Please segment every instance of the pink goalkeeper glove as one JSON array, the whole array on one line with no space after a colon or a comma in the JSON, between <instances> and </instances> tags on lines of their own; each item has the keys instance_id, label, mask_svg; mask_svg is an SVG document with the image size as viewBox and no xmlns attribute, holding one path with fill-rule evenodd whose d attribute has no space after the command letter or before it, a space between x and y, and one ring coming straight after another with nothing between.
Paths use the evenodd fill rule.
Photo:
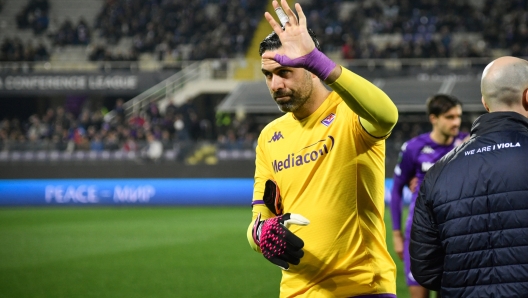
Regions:
<instances>
[{"instance_id":1,"label":"pink goalkeeper glove","mask_svg":"<svg viewBox=\"0 0 528 298\"><path fill-rule=\"evenodd\" d=\"M264 257L274 264L285 270L289 269L289 264L298 265L304 254L302 249L304 245L304 241L292 233L288 228L291 224L303 225L304 226L309 224L309 220L298 214L285 213L286 214L261 221L261 215L259 214L254 223L252 235L255 242L260 248Z\"/></svg>"}]
</instances>

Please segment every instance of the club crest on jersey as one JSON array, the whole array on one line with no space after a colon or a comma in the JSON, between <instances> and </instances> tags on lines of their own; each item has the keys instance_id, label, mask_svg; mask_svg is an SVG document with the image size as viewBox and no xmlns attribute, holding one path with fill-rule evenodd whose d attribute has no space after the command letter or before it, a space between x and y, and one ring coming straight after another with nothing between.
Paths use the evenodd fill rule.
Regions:
<instances>
[{"instance_id":1,"label":"club crest on jersey","mask_svg":"<svg viewBox=\"0 0 528 298\"><path fill-rule=\"evenodd\" d=\"M335 118L335 114L331 113L326 117L326 118L321 121L322 124L326 126L328 126L333 122Z\"/></svg>"},{"instance_id":2,"label":"club crest on jersey","mask_svg":"<svg viewBox=\"0 0 528 298\"><path fill-rule=\"evenodd\" d=\"M432 162L423 162L421 165L422 172L426 172L435 164Z\"/></svg>"},{"instance_id":3,"label":"club crest on jersey","mask_svg":"<svg viewBox=\"0 0 528 298\"><path fill-rule=\"evenodd\" d=\"M274 134L270 140L267 142L269 143L277 141L281 139L281 138L284 139L284 138L281 132L280 131L278 132L274 132Z\"/></svg>"},{"instance_id":4,"label":"club crest on jersey","mask_svg":"<svg viewBox=\"0 0 528 298\"><path fill-rule=\"evenodd\" d=\"M432 154L436 151L434 149L429 146L424 146L422 150L421 149L421 153L426 154Z\"/></svg>"}]
</instances>

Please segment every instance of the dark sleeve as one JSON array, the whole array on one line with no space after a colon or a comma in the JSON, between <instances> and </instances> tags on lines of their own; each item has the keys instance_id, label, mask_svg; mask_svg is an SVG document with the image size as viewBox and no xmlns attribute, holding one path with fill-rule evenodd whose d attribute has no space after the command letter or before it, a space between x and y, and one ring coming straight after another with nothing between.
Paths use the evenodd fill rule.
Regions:
<instances>
[{"instance_id":1,"label":"dark sleeve","mask_svg":"<svg viewBox=\"0 0 528 298\"><path fill-rule=\"evenodd\" d=\"M439 239L439 232L433 215L434 213L432 209L431 186L434 182L431 169L426 175L420 189L419 194L416 200L412 225L411 230L410 249L411 271L415 280L424 287L436 291L440 290L443 271L444 256L444 252Z\"/></svg>"}]
</instances>

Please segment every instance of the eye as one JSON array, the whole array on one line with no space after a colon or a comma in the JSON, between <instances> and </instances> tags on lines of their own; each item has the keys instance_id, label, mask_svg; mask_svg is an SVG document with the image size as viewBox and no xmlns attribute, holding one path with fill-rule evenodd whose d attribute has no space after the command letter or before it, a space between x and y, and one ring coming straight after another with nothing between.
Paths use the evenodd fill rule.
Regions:
<instances>
[{"instance_id":1,"label":"eye","mask_svg":"<svg viewBox=\"0 0 528 298\"><path fill-rule=\"evenodd\" d=\"M283 77L287 76L290 72L289 70L285 69L281 69L278 73L279 76Z\"/></svg>"},{"instance_id":2,"label":"eye","mask_svg":"<svg viewBox=\"0 0 528 298\"><path fill-rule=\"evenodd\" d=\"M268 79L270 79L272 77L272 73L267 71L262 71L263 75Z\"/></svg>"}]
</instances>

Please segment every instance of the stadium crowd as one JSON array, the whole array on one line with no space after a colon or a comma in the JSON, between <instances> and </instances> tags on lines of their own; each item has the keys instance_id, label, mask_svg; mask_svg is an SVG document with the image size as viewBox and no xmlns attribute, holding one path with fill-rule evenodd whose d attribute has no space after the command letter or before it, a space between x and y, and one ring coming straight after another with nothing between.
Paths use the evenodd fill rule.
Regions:
<instances>
[{"instance_id":1,"label":"stadium crowd","mask_svg":"<svg viewBox=\"0 0 528 298\"><path fill-rule=\"evenodd\" d=\"M50 6L48 0L29 0L22 10L15 16L16 20L17 27L21 29L32 29L35 34L40 34L46 31L48 27L49 23L49 10Z\"/></svg>"},{"instance_id":2,"label":"stadium crowd","mask_svg":"<svg viewBox=\"0 0 528 298\"><path fill-rule=\"evenodd\" d=\"M325 51L340 51L344 59L379 58L429 58L490 56L490 50L502 49L516 56L528 56L528 0L493 1L423 0L374 0L348 1L334 0L330 1L305 1L304 8L309 23L320 40ZM106 0L94 21L80 20L77 25L67 20L57 28L49 29L48 36L53 42L54 46L90 44L90 35L96 34L105 39L106 45L92 45L99 53L108 51L107 45L111 46L117 44L122 37L132 38L132 52L137 54L125 58L134 59L138 53L151 53L161 60L199 60L209 58L231 58L244 55L264 9L265 2L253 0L237 1L214 1L152 0L148 1L132 0ZM43 32L48 26L49 21L38 21L43 17L48 18L49 4L47 0L31 0L16 18L20 28L38 27L38 32ZM478 36L477 40L454 40L457 33L469 33ZM111 55L92 54L92 60L114 59ZM2 60L18 61L19 56L7 56L2 53ZM5 38L4 44L15 43L12 39Z\"/></svg>"},{"instance_id":3,"label":"stadium crowd","mask_svg":"<svg viewBox=\"0 0 528 298\"><path fill-rule=\"evenodd\" d=\"M489 55L489 51L496 48L506 49L513 55L528 56L528 0L484 1L481 6L475 6L469 1L407 0L333 1L308 1L302 4L310 26L316 33L325 51L332 52L340 51L344 59L385 58L476 57ZM94 21L80 19L77 24L67 20L58 26L52 22L43 36L50 38L52 46L87 45L91 48L88 59L95 61L136 61L140 53L151 52L160 60L172 59L176 60L236 57L245 53L251 37L264 11L265 2L254 0L237 1L233 0L191 2L179 0L106 0ZM166 150L178 144L200 140L216 140L219 148L230 149L252 148L262 127L252 122L251 118L240 119L221 114L214 125L210 119L200 119L190 103L181 107L169 106L162 114L153 102L151 108L127 117L119 111L114 119L105 119L105 112L98 108L88 108L79 113L68 112L67 106L51 109L44 115L34 115L27 119L3 119L0 128L0 145L2 150L42 149L61 150L140 150L146 142L149 131L163 143ZM0 46L0 61L47 61L51 51L42 43L24 42L19 38L5 36ZM19 27L29 29L36 16L48 16L50 3L46 0L30 0L17 17ZM387 142L397 151L402 141L423 132L422 124L406 125ZM118 43L122 37L133 38L133 47L129 53L113 53L109 47ZM482 35L482 42L471 43L467 40L457 44L453 42L455 33L477 33ZM93 44L92 37L96 33L106 40L107 44ZM400 36L400 38L388 38L386 42L374 42L373 36ZM117 103L116 112L122 103Z\"/></svg>"},{"instance_id":4,"label":"stadium crowd","mask_svg":"<svg viewBox=\"0 0 528 298\"><path fill-rule=\"evenodd\" d=\"M189 102L179 106L170 103L162 113L154 101L145 109L127 114L123 107L124 99L117 99L113 114L109 114L107 109L103 107L86 105L78 112L73 108L67 105L48 109L44 115L33 114L28 119L6 118L2 119L0 123L0 152L56 151L60 152L89 151L99 152L106 151L112 152L119 151L125 153L132 152L140 155L149 149L149 136L153 141L161 143L161 149L158 159L164 151L178 151L178 160L183 160L199 142L204 141L217 144L219 149L253 149L260 127L255 125L250 118L240 119L233 118L229 115L219 115L217 125L208 119L198 117L195 105Z\"/></svg>"},{"instance_id":5,"label":"stadium crowd","mask_svg":"<svg viewBox=\"0 0 528 298\"><path fill-rule=\"evenodd\" d=\"M148 136L152 135L152 139L161 144L161 154L168 151L175 151L174 159L182 161L194 151L200 143L214 144L217 150L234 151L254 150L258 136L264 125L255 121L256 117L241 117L231 114L218 113L214 120L199 116L198 109L191 101L179 106L170 104L162 112L153 102L144 110L126 115L123 107L124 99L118 99L115 104L113 117L109 117L108 108L86 105L80 108L75 108L70 105L48 108L44 115L34 114L27 119L5 118L0 121L0 152L34 152L38 151L75 152L119 152L125 154L131 152L140 157L149 147ZM429 126L426 116L420 114L408 119L410 121L400 121L387 141L387 163L392 165L397 160L399 149L405 141L426 131ZM464 122L461 129L465 132L469 130L470 124L469 120Z\"/></svg>"},{"instance_id":6,"label":"stadium crowd","mask_svg":"<svg viewBox=\"0 0 528 298\"><path fill-rule=\"evenodd\" d=\"M133 38L133 48L139 52L158 52L162 59L164 55L181 55L185 53L176 53L179 45L192 45L192 49L181 59L199 60L207 58L233 57L244 55L254 31L260 19L266 3L262 1L251 0L239 1L195 1L191 2L182 0L168 1L157 0L145 1L134 0L130 1L116 0L108 0L104 4L94 23L94 28L100 30L100 35L108 40L109 44L115 44L124 36Z\"/></svg>"},{"instance_id":7,"label":"stadium crowd","mask_svg":"<svg viewBox=\"0 0 528 298\"><path fill-rule=\"evenodd\" d=\"M20 38L16 37L13 38L5 37L0 45L0 62L4 61L45 61L49 60L50 54L48 50L44 44L40 41L37 45L32 41L27 41L24 45L24 43Z\"/></svg>"}]
</instances>

